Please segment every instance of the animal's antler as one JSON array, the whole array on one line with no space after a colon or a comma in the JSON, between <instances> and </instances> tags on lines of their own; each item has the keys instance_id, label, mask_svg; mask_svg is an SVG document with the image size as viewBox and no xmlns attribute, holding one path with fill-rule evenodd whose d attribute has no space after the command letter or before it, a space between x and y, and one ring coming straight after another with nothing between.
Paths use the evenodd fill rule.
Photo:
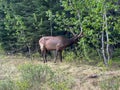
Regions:
<instances>
[{"instance_id":1,"label":"animal's antler","mask_svg":"<svg viewBox=\"0 0 120 90\"><path fill-rule=\"evenodd\" d=\"M83 31L81 26L80 29L81 29L79 34L78 35L74 33L71 27L69 27L70 29L70 31L74 36L81 37L83 36Z\"/></svg>"},{"instance_id":2,"label":"animal's antler","mask_svg":"<svg viewBox=\"0 0 120 90\"><path fill-rule=\"evenodd\" d=\"M83 32L82 27L80 27L81 31L78 35L77 38L78 36L78 38L83 36Z\"/></svg>"},{"instance_id":3,"label":"animal's antler","mask_svg":"<svg viewBox=\"0 0 120 90\"><path fill-rule=\"evenodd\" d=\"M74 36L78 35L74 33L71 27L69 27L70 29L70 31L73 35Z\"/></svg>"}]
</instances>

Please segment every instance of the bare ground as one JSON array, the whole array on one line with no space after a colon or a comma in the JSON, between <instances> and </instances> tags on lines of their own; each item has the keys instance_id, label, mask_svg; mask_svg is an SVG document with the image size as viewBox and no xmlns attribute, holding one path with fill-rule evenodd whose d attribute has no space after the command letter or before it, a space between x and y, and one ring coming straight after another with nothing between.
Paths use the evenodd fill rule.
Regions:
<instances>
[{"instance_id":1,"label":"bare ground","mask_svg":"<svg viewBox=\"0 0 120 90\"><path fill-rule=\"evenodd\" d=\"M75 65L77 64L64 63L66 62L60 63L61 62L54 63L51 61L49 61L49 62L44 65L46 65L50 67L55 71L61 70L60 71L64 72L69 75L73 78L74 86L73 84L72 90L103 90L100 87L99 83L104 80L108 80L108 79L116 77L120 77L120 69L118 70L106 70L106 69L102 67L92 66L83 64ZM17 68L18 66L23 64L25 63L40 64L44 64L44 63L38 60L31 60L27 58L14 56L0 56L0 80L4 80L5 78L9 77L15 80L19 79L20 77L20 73ZM120 90L120 86L119 89ZM120 81L119 82L120 84Z\"/></svg>"}]
</instances>

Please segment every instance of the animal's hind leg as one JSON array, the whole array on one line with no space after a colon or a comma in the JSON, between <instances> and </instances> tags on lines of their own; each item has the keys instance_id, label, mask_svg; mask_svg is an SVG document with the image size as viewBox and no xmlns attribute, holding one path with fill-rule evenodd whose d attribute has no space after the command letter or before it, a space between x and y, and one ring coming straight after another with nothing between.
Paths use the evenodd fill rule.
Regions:
<instances>
[{"instance_id":1,"label":"animal's hind leg","mask_svg":"<svg viewBox=\"0 0 120 90\"><path fill-rule=\"evenodd\" d=\"M43 53L43 58L45 64L47 62L46 55L46 50L44 50Z\"/></svg>"}]
</instances>

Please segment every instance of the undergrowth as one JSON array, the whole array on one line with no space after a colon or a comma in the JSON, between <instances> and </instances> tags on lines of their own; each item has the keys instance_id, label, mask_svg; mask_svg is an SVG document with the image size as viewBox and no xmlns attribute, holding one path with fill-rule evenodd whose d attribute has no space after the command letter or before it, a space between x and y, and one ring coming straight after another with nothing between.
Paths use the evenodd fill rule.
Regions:
<instances>
[{"instance_id":1,"label":"undergrowth","mask_svg":"<svg viewBox=\"0 0 120 90\"><path fill-rule=\"evenodd\" d=\"M20 79L21 80L15 80L17 81L10 79L10 78L3 81L0 81L0 90L50 90L48 89L53 90L70 90L71 87L72 89L72 82L71 78L67 76L67 74L65 75L64 73L60 72L54 71L49 67L46 65L37 65L29 64L26 64L18 66L19 71L21 72Z\"/></svg>"}]
</instances>

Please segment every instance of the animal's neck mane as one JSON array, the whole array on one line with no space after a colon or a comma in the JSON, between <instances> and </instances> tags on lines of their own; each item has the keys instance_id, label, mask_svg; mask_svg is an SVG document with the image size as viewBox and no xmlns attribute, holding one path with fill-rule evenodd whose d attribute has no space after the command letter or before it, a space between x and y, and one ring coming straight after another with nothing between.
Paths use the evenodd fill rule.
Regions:
<instances>
[{"instance_id":1,"label":"animal's neck mane","mask_svg":"<svg viewBox=\"0 0 120 90\"><path fill-rule=\"evenodd\" d=\"M75 36L71 38L70 39L67 45L68 46L69 46L77 42L78 39L82 37L81 36L77 37L79 36Z\"/></svg>"}]
</instances>

